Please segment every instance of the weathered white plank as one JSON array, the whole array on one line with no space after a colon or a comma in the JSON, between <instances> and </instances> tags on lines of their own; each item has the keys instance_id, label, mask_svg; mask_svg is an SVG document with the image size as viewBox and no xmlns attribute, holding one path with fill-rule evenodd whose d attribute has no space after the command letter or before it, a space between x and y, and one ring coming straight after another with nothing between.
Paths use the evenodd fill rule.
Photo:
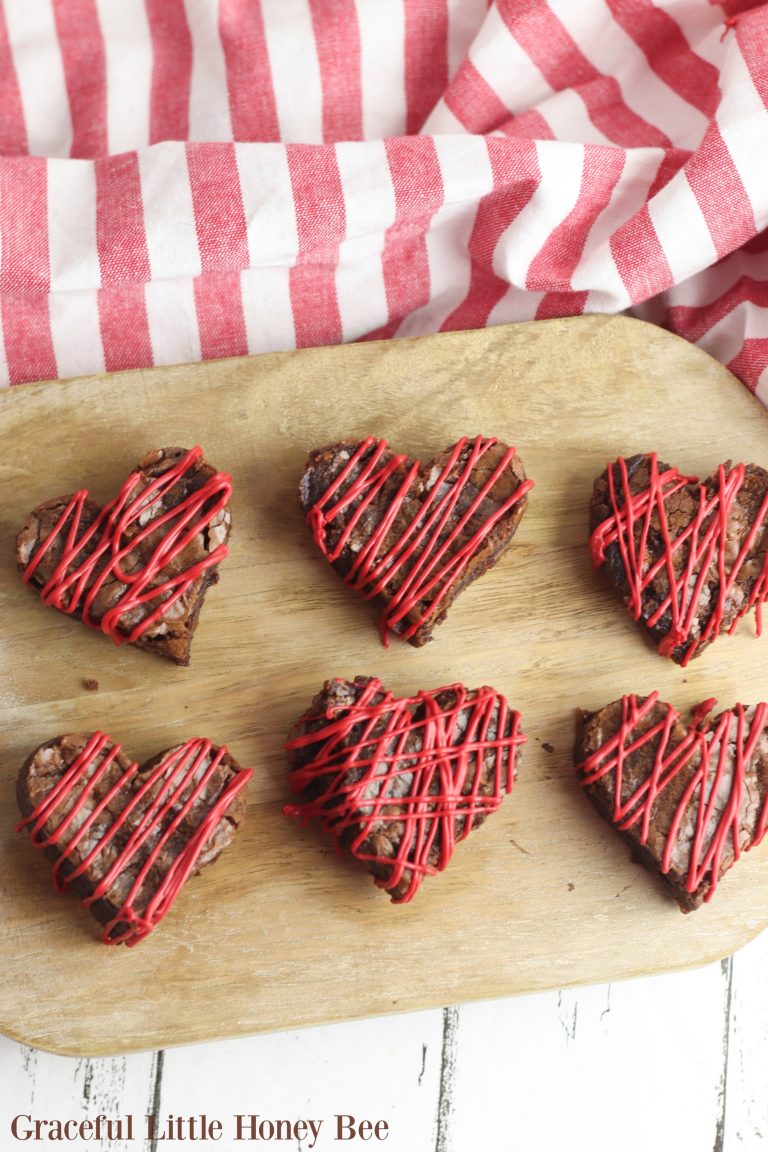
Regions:
<instances>
[{"instance_id":1,"label":"weathered white plank","mask_svg":"<svg viewBox=\"0 0 768 1152\"><path fill-rule=\"evenodd\" d=\"M589 1148L591 1152L644 1152L655 1147L681 1151L713 1148L722 1109L720 1092L727 984L719 963L697 971L462 1007L458 1026L456 1070L452 1089L453 1105L444 1152L462 1152L469 1148L493 1148L495 1152L550 1152L555 1148Z\"/></svg>"},{"instance_id":2,"label":"weathered white plank","mask_svg":"<svg viewBox=\"0 0 768 1152\"><path fill-rule=\"evenodd\" d=\"M158 1119L165 1124L169 1115L207 1112L210 1119L220 1119L224 1126L220 1147L301 1148L301 1152L336 1152L343 1148L362 1149L381 1148L386 1152L426 1152L434 1147L440 1089L444 1014L438 1010L209 1044L200 1049L170 1049L165 1053L159 1098ZM323 1120L316 1142L308 1132L301 1141L237 1144L233 1139L237 1114L265 1121ZM387 1139L335 1141L335 1114L388 1123ZM162 1143L163 1152L183 1152L189 1145L172 1140Z\"/></svg>"},{"instance_id":3,"label":"weathered white plank","mask_svg":"<svg viewBox=\"0 0 768 1152\"><path fill-rule=\"evenodd\" d=\"M125 1123L121 1136L115 1124L110 1135L106 1122L102 1122L102 1137L85 1143L56 1140L17 1143L13 1138L11 1126L15 1116L64 1121L95 1120L99 1113L116 1121L130 1114L139 1117L150 1111L153 1099L157 1058L152 1052L112 1058L88 1059L59 1056L26 1047L4 1037L0 1037L0 1149L30 1147L44 1150L68 1147L87 1147L94 1152L145 1152L145 1142L135 1134L129 1141Z\"/></svg>"},{"instance_id":4,"label":"weathered white plank","mask_svg":"<svg viewBox=\"0 0 768 1152\"><path fill-rule=\"evenodd\" d=\"M162 1130L170 1116L218 1119L231 1137L239 1114L269 1121L323 1120L317 1141L309 1131L299 1142L274 1141L272 1146L319 1150L377 1146L375 1141L334 1142L336 1113L388 1122L387 1152L462 1152L475 1147L536 1152L574 1145L575 1133L589 1131L590 1152L614 1152L619 1134L623 1152L643 1152L662 1131L664 1147L746 1152L763 1147L768 1129L768 999L768 936L767 932L731 959L698 971L432 1011L122 1057L88 1060L49 1055L0 1037L0 1147L11 1146L10 1125L14 1115L67 1119L135 1116L133 1134L87 1142L97 1152L151 1152L151 1142L143 1138L143 1117L154 1110ZM182 1152L191 1142L168 1139L157 1145L168 1152ZM45 1152L64 1146L60 1141L34 1144Z\"/></svg>"},{"instance_id":5,"label":"weathered white plank","mask_svg":"<svg viewBox=\"0 0 768 1152\"><path fill-rule=\"evenodd\" d=\"M733 957L724 1101L724 1131L723 1152L745 1152L764 1147L768 1141L768 979L768 933L764 933Z\"/></svg>"}]
</instances>

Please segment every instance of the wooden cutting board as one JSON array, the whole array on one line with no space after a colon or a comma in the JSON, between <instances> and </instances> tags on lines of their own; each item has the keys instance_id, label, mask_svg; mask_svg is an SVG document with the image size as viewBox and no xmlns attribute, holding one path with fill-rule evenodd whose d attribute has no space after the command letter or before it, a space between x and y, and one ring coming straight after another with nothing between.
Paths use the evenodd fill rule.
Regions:
<instances>
[{"instance_id":1,"label":"wooden cutting board","mask_svg":"<svg viewBox=\"0 0 768 1152\"><path fill-rule=\"evenodd\" d=\"M0 725L0 1030L27 1043L65 1053L115 1053L684 968L728 954L768 924L768 844L747 855L723 882L712 904L684 917L595 814L574 780L570 754L576 707L597 708L625 692L659 690L682 710L714 694L723 706L768 698L768 637L756 641L750 620L684 671L656 655L590 567L586 543L587 506L593 479L615 455L654 449L686 471L703 475L724 459L768 461L768 415L740 384L708 356L663 331L631 319L592 317L158 369L31 386L0 395L1 554ZM496 686L521 711L528 738L517 786L497 815L459 847L447 873L426 882L411 905L397 907L315 832L285 818L284 734L327 677L375 674L400 695L455 681ZM188 885L164 923L136 949L103 947L88 912L52 892L48 863L15 830L14 780L26 752L51 735L101 727L139 759L192 735L207 735L254 769L247 824L222 860ZM512 549L497 567L465 593L428 647L381 646L372 610L350 594L315 552L298 507L295 487L308 449L340 437L385 436L399 450L428 457L462 435L482 432L515 443L536 486ZM12 543L23 514L45 497L86 487L106 501L146 449L196 443L235 480L232 550L208 598L186 670L139 651L119 648L36 601L15 572Z\"/></svg>"}]
</instances>

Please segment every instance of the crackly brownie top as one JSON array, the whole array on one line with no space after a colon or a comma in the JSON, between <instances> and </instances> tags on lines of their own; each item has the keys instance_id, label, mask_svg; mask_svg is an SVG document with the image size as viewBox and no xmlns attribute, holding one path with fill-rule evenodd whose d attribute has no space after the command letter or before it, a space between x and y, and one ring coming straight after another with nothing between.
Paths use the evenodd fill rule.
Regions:
<instances>
[{"instance_id":1,"label":"crackly brownie top","mask_svg":"<svg viewBox=\"0 0 768 1152\"><path fill-rule=\"evenodd\" d=\"M489 687L471 690L456 684L407 698L395 698L377 678L359 677L352 681L338 679L327 682L292 731L286 745L291 765L289 783L298 803L285 806L286 814L300 817L304 823L314 820L374 874L376 881L398 903L410 901L424 877L445 869L456 844L498 807L514 783L519 748L524 743L519 714L509 708L504 697Z\"/></svg>"},{"instance_id":2,"label":"crackly brownie top","mask_svg":"<svg viewBox=\"0 0 768 1152\"><path fill-rule=\"evenodd\" d=\"M391 451L384 440L343 441L312 452L300 483L300 497L317 546L348 584L382 608L382 633L385 640L391 632L417 644L424 643L459 591L494 563L512 537L524 511L532 481L527 480L517 452L495 439L479 437L462 439L426 464Z\"/></svg>"},{"instance_id":3,"label":"crackly brownie top","mask_svg":"<svg viewBox=\"0 0 768 1152\"><path fill-rule=\"evenodd\" d=\"M118 643L170 641L175 630L182 634L185 624L195 623L201 589L225 554L229 532L231 480L205 461L200 449L162 448L146 455L127 479L117 497L102 508L84 491L43 502L27 517L17 537L17 562L26 582L39 591L44 601L110 635Z\"/></svg>"},{"instance_id":4,"label":"crackly brownie top","mask_svg":"<svg viewBox=\"0 0 768 1152\"><path fill-rule=\"evenodd\" d=\"M132 761L108 735L98 732L91 734L69 734L47 741L28 757L17 779L17 799L24 818L18 828L28 829L33 844L44 849L54 862L53 876L57 891L74 890L104 926L103 942L135 944L146 936L167 912L187 878L215 859L232 839L245 813L245 801L240 794L253 772L240 768L224 746L217 748L205 739L192 739L162 753L141 766Z\"/></svg>"},{"instance_id":5,"label":"crackly brownie top","mask_svg":"<svg viewBox=\"0 0 768 1152\"><path fill-rule=\"evenodd\" d=\"M759 607L768 596L768 471L754 464L723 465L701 484L657 459L656 454L643 454L615 461L595 483L591 505L591 548L594 566L604 565L635 619L642 619L658 644L658 650L683 666L721 633L732 630L738 620L753 606Z\"/></svg>"},{"instance_id":6,"label":"crackly brownie top","mask_svg":"<svg viewBox=\"0 0 768 1152\"><path fill-rule=\"evenodd\" d=\"M737 705L712 718L708 715L716 702L710 699L693 711L693 724L685 725L678 712L654 693L647 697L626 696L583 718L575 752L578 776L601 814L639 848L645 864L652 861L686 912L710 898L722 874L730 868L743 850L759 842L768 827L768 705L762 703L752 707Z\"/></svg>"}]
</instances>

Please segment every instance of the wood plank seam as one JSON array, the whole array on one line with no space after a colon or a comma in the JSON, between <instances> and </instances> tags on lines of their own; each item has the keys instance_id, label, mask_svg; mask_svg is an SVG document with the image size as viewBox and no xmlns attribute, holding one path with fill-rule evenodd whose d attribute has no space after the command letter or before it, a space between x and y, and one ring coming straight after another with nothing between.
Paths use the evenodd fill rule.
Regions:
<instances>
[{"instance_id":1,"label":"wood plank seam","mask_svg":"<svg viewBox=\"0 0 768 1152\"><path fill-rule=\"evenodd\" d=\"M731 1013L733 978L733 956L721 960L721 971L725 986L723 1034L722 1044L723 1048L723 1060L720 1081L718 1088L718 1111L713 1152L724 1152L727 1120L727 1086L730 1040Z\"/></svg>"},{"instance_id":2,"label":"wood plank seam","mask_svg":"<svg viewBox=\"0 0 768 1152\"><path fill-rule=\"evenodd\" d=\"M443 1029L441 1053L441 1067L436 1119L436 1135L434 1152L450 1152L451 1145L450 1136L450 1122L454 1106L453 1096L455 1087L456 1077L460 1011L457 1006L443 1008Z\"/></svg>"}]
</instances>

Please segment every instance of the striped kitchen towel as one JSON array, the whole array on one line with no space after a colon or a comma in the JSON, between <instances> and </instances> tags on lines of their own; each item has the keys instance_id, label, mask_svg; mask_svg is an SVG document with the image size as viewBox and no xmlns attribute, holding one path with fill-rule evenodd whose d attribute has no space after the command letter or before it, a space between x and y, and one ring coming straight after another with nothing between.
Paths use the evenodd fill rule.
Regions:
<instances>
[{"instance_id":1,"label":"striped kitchen towel","mask_svg":"<svg viewBox=\"0 0 768 1152\"><path fill-rule=\"evenodd\" d=\"M657 322L709 350L768 402L768 4L743 0L183 0L4 0L0 10L0 381L6 383L372 338L411 335L557 316L624 311Z\"/></svg>"}]
</instances>

